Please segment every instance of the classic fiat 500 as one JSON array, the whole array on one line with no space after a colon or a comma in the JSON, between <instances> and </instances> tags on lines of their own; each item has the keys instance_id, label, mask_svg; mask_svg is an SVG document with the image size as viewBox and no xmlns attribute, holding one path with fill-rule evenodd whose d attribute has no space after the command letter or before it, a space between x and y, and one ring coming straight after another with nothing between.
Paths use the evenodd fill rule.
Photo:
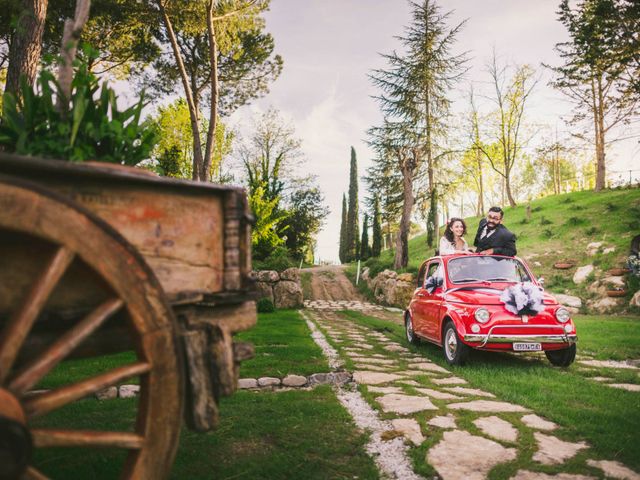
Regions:
<instances>
[{"instance_id":1,"label":"classic fiat 500","mask_svg":"<svg viewBox=\"0 0 640 480\"><path fill-rule=\"evenodd\" d=\"M468 357L470 349L516 352L544 351L549 361L556 366L568 367L575 359L577 337L576 330L569 311L560 305L554 297L543 291L541 284L533 275L526 264L518 258L495 255L467 254L457 254L434 257L424 262L419 271L417 287L406 311L404 319L407 339L413 344L425 340L442 346L446 361L454 366L464 364Z\"/></svg>"}]
</instances>

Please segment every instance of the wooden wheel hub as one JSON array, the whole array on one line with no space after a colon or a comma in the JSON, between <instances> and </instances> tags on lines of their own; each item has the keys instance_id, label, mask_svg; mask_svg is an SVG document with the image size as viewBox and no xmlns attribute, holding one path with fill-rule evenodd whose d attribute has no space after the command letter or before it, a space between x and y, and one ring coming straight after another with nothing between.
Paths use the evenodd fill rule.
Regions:
<instances>
[{"instance_id":1,"label":"wooden wheel hub","mask_svg":"<svg viewBox=\"0 0 640 480\"><path fill-rule=\"evenodd\" d=\"M25 426L26 422L24 412L19 402L11 393L4 389L0 389L0 480L19 478L26 468L30 460L32 448L32 441L31 436L28 430Z\"/></svg>"}]
</instances>

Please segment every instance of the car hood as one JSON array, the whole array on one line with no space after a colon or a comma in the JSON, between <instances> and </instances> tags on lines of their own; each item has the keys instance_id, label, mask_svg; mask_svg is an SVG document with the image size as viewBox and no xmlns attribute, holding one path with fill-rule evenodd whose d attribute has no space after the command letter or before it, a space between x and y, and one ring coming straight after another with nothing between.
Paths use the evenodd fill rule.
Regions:
<instances>
[{"instance_id":1,"label":"car hood","mask_svg":"<svg viewBox=\"0 0 640 480\"><path fill-rule=\"evenodd\" d=\"M445 299L450 302L457 302L478 305L501 305L504 303L499 299L504 289L500 289L480 286L468 286L449 290L445 294ZM545 292L543 292L544 305L556 305L557 301L554 297Z\"/></svg>"}]
</instances>

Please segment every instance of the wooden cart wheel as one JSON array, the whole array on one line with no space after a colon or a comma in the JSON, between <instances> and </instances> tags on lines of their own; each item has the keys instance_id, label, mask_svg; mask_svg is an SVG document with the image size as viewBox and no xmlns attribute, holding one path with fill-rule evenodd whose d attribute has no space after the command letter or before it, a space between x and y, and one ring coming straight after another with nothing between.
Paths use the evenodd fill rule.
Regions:
<instances>
[{"instance_id":1,"label":"wooden cart wheel","mask_svg":"<svg viewBox=\"0 0 640 480\"><path fill-rule=\"evenodd\" d=\"M17 300L10 306L0 295L0 316L5 308L9 311L0 326L0 478L29 478L33 479L48 478L46 468L28 462L30 446L37 450L58 447L94 448L99 447L123 449L125 460L119 471L121 478L159 479L167 477L175 455L181 426L184 376L174 332L175 320L159 283L140 255L114 230L89 212L61 197L31 184L8 177L0 177L0 242L11 236L35 242L40 254L44 244L47 254L34 271L38 271L16 295ZM130 431L81 430L60 426L41 428L36 425L49 414L54 419L55 411L110 387L137 379L140 385L140 393ZM34 390L44 377L91 338L99 337L99 330L117 318L128 329L133 352L132 362L87 378L40 392ZM21 360L38 325L47 320L48 310L71 271L79 268L92 272L107 295L71 326L26 361ZM5 254L0 247L0 265L7 265L1 256Z\"/></svg>"}]
</instances>

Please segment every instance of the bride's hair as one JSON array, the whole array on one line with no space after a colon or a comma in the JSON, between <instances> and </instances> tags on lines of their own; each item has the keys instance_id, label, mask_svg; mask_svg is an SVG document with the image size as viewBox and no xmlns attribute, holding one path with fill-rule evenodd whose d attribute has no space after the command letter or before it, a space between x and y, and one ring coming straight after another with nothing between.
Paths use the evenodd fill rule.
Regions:
<instances>
[{"instance_id":1,"label":"bride's hair","mask_svg":"<svg viewBox=\"0 0 640 480\"><path fill-rule=\"evenodd\" d=\"M444 234L445 238L454 245L455 238L454 240L454 234L452 230L452 226L453 226L455 222L461 222L463 227L463 231L462 235L466 235L467 229L466 224L463 219L455 217L451 218L447 224Z\"/></svg>"}]
</instances>

